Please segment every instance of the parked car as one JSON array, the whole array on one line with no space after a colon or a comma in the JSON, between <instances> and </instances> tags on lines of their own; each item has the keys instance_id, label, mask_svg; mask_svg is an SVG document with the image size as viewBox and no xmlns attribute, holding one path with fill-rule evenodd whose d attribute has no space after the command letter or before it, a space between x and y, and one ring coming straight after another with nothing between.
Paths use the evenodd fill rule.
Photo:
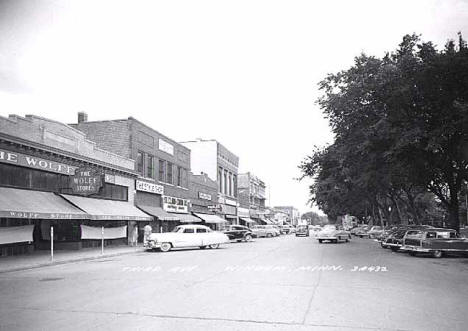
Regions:
<instances>
[{"instance_id":1,"label":"parked car","mask_svg":"<svg viewBox=\"0 0 468 331\"><path fill-rule=\"evenodd\" d=\"M370 230L367 232L367 236L371 239L376 239L384 230L382 226L372 226Z\"/></svg>"},{"instance_id":2,"label":"parked car","mask_svg":"<svg viewBox=\"0 0 468 331\"><path fill-rule=\"evenodd\" d=\"M290 225L284 225L280 226L281 235L282 234L289 234L293 233L293 229L295 229Z\"/></svg>"},{"instance_id":3,"label":"parked car","mask_svg":"<svg viewBox=\"0 0 468 331\"><path fill-rule=\"evenodd\" d=\"M361 238L369 237L368 231L369 232L371 228L371 226L365 226L354 232L354 235Z\"/></svg>"},{"instance_id":4,"label":"parked car","mask_svg":"<svg viewBox=\"0 0 468 331\"><path fill-rule=\"evenodd\" d=\"M409 252L409 254L414 256L418 253L424 253L431 254L434 258L439 258L448 253L455 253L468 252L468 238L460 238L455 230L442 228L427 228L429 229L414 230L410 230L405 234L401 250Z\"/></svg>"},{"instance_id":5,"label":"parked car","mask_svg":"<svg viewBox=\"0 0 468 331\"><path fill-rule=\"evenodd\" d=\"M279 235L278 231L274 228L272 227L268 227L264 225L256 225L251 228L251 229L254 234L258 237L274 237Z\"/></svg>"},{"instance_id":6,"label":"parked car","mask_svg":"<svg viewBox=\"0 0 468 331\"><path fill-rule=\"evenodd\" d=\"M309 236L309 232L308 227L307 225L300 225L296 228L296 232L295 235L298 236Z\"/></svg>"},{"instance_id":7,"label":"parked car","mask_svg":"<svg viewBox=\"0 0 468 331\"><path fill-rule=\"evenodd\" d=\"M393 251L398 251L401 247L403 244L403 238L406 233L408 230L404 228L403 229L399 229L391 233L381 242L381 246L384 248L389 248Z\"/></svg>"},{"instance_id":8,"label":"parked car","mask_svg":"<svg viewBox=\"0 0 468 331\"><path fill-rule=\"evenodd\" d=\"M361 225L357 226L351 229L350 232L352 235L356 235L356 233L362 230L367 226L364 225Z\"/></svg>"},{"instance_id":9,"label":"parked car","mask_svg":"<svg viewBox=\"0 0 468 331\"><path fill-rule=\"evenodd\" d=\"M275 231L277 236L281 235L282 234L279 226L277 225L270 224L266 225L267 228L271 228Z\"/></svg>"},{"instance_id":10,"label":"parked car","mask_svg":"<svg viewBox=\"0 0 468 331\"><path fill-rule=\"evenodd\" d=\"M325 228L317 234L316 238L320 244L324 241L328 241L336 243L340 242L338 241L343 241L348 242L351 238L351 233L348 231L331 228Z\"/></svg>"},{"instance_id":11,"label":"parked car","mask_svg":"<svg viewBox=\"0 0 468 331\"><path fill-rule=\"evenodd\" d=\"M309 227L309 235L312 237L317 237L320 232L322 231L322 229L319 225L318 227Z\"/></svg>"},{"instance_id":12,"label":"parked car","mask_svg":"<svg viewBox=\"0 0 468 331\"><path fill-rule=\"evenodd\" d=\"M220 244L229 243L229 237L225 234L221 232L211 230L208 226L190 224L188 225L181 225L176 227L172 232L158 233L152 233L145 244L146 248L154 250L159 248L163 252L169 252L172 248L191 247L199 247L203 249L207 247L212 248L219 248Z\"/></svg>"},{"instance_id":13,"label":"parked car","mask_svg":"<svg viewBox=\"0 0 468 331\"><path fill-rule=\"evenodd\" d=\"M239 225L230 225L222 232L227 235L230 240L235 240L239 242L241 241L245 241L247 242L253 240L251 239L257 236L252 231L252 230L245 226Z\"/></svg>"}]
</instances>

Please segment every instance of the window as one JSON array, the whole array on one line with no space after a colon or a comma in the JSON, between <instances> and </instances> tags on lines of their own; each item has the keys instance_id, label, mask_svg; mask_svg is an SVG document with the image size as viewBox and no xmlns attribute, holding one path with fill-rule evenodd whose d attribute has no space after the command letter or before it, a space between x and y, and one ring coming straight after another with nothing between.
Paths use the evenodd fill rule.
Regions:
<instances>
[{"instance_id":1,"label":"window","mask_svg":"<svg viewBox=\"0 0 468 331\"><path fill-rule=\"evenodd\" d=\"M237 189L238 191L237 184L237 175L234 174L233 177L234 192L233 192L234 197L237 197Z\"/></svg>"},{"instance_id":2,"label":"window","mask_svg":"<svg viewBox=\"0 0 468 331\"><path fill-rule=\"evenodd\" d=\"M155 156L147 154L147 172L146 176L150 178L154 178L154 157Z\"/></svg>"},{"instance_id":3,"label":"window","mask_svg":"<svg viewBox=\"0 0 468 331\"><path fill-rule=\"evenodd\" d=\"M207 231L207 229L203 228L197 228L197 233L206 233Z\"/></svg>"},{"instance_id":4,"label":"window","mask_svg":"<svg viewBox=\"0 0 468 331\"><path fill-rule=\"evenodd\" d=\"M183 185L182 174L182 170L183 170L179 165L177 168L177 186L181 186L180 187Z\"/></svg>"},{"instance_id":5,"label":"window","mask_svg":"<svg viewBox=\"0 0 468 331\"><path fill-rule=\"evenodd\" d=\"M137 156L137 172L142 175L144 175L143 171L144 165L144 153L140 151L138 151Z\"/></svg>"},{"instance_id":6,"label":"window","mask_svg":"<svg viewBox=\"0 0 468 331\"><path fill-rule=\"evenodd\" d=\"M227 186L227 172L228 171L224 170L223 181L224 179L224 188L223 186L224 191L221 193L227 194L228 189Z\"/></svg>"},{"instance_id":7,"label":"window","mask_svg":"<svg viewBox=\"0 0 468 331\"><path fill-rule=\"evenodd\" d=\"M167 183L172 184L173 184L173 164L171 162L167 162Z\"/></svg>"},{"instance_id":8,"label":"window","mask_svg":"<svg viewBox=\"0 0 468 331\"><path fill-rule=\"evenodd\" d=\"M219 188L219 192L223 193L223 171L221 167L219 167L218 172L218 178Z\"/></svg>"},{"instance_id":9,"label":"window","mask_svg":"<svg viewBox=\"0 0 468 331\"><path fill-rule=\"evenodd\" d=\"M428 239L432 238L436 238L436 234L437 236L436 232L429 232L426 234L426 238Z\"/></svg>"},{"instance_id":10,"label":"window","mask_svg":"<svg viewBox=\"0 0 468 331\"><path fill-rule=\"evenodd\" d=\"M161 182L165 182L166 179L165 174L166 173L165 168L166 164L164 160L159 160L159 170L158 168L159 173L158 180Z\"/></svg>"},{"instance_id":11,"label":"window","mask_svg":"<svg viewBox=\"0 0 468 331\"><path fill-rule=\"evenodd\" d=\"M232 177L231 173L228 173L228 189L227 194L230 196L232 196Z\"/></svg>"},{"instance_id":12,"label":"window","mask_svg":"<svg viewBox=\"0 0 468 331\"><path fill-rule=\"evenodd\" d=\"M184 233L195 233L194 229L195 230L196 229L190 228L186 228L185 230L184 228Z\"/></svg>"}]
</instances>

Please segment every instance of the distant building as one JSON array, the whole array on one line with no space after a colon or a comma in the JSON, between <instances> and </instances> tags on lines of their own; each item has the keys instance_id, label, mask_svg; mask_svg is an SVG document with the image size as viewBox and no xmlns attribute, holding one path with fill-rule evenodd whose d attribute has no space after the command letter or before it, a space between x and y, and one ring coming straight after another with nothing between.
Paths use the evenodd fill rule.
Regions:
<instances>
[{"instance_id":1,"label":"distant building","mask_svg":"<svg viewBox=\"0 0 468 331\"><path fill-rule=\"evenodd\" d=\"M239 200L240 208L248 209L248 217L253 220L260 224L265 223L265 212L266 190L266 186L264 182L249 172L238 175L238 188ZM239 213L239 216L243 216L245 217L241 217L241 221L248 223L249 221L245 216Z\"/></svg>"},{"instance_id":2,"label":"distant building","mask_svg":"<svg viewBox=\"0 0 468 331\"><path fill-rule=\"evenodd\" d=\"M300 215L299 210L292 206L275 206L274 208L287 214L287 221L291 223L293 225L298 225L299 223Z\"/></svg>"},{"instance_id":3,"label":"distant building","mask_svg":"<svg viewBox=\"0 0 468 331\"><path fill-rule=\"evenodd\" d=\"M180 144L190 149L191 153L191 168L194 175L206 174L212 180L217 182L218 192L216 213L232 224L238 224L237 212L238 202L237 189L238 191L238 174L239 158L216 140L207 140L197 139L199 140L181 142Z\"/></svg>"}]
</instances>

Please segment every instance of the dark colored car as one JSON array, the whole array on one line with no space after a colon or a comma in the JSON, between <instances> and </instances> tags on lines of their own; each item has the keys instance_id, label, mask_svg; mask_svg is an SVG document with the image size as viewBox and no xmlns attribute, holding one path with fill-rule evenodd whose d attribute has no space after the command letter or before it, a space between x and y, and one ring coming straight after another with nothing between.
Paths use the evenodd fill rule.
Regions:
<instances>
[{"instance_id":1,"label":"dark colored car","mask_svg":"<svg viewBox=\"0 0 468 331\"><path fill-rule=\"evenodd\" d=\"M301 225L296 228L296 236L309 236L309 230L307 225Z\"/></svg>"},{"instance_id":2,"label":"dark colored car","mask_svg":"<svg viewBox=\"0 0 468 331\"><path fill-rule=\"evenodd\" d=\"M407 229L399 229L395 231L394 231L387 236L381 243L382 248L389 248L393 251L397 251L402 247L403 243L403 238L405 234L407 231Z\"/></svg>"},{"instance_id":3,"label":"dark colored car","mask_svg":"<svg viewBox=\"0 0 468 331\"><path fill-rule=\"evenodd\" d=\"M256 236L249 228L244 226L238 225L231 225L226 228L223 232L227 235L230 240L235 240L239 242L241 241L245 241L247 242L253 240L251 239L256 237Z\"/></svg>"},{"instance_id":4,"label":"dark colored car","mask_svg":"<svg viewBox=\"0 0 468 331\"><path fill-rule=\"evenodd\" d=\"M441 258L444 254L455 253L468 253L468 238L460 238L456 231L452 229L438 228L427 228L429 229L414 230L410 230L405 234L401 250L409 252L410 255L415 255L418 253L423 253L430 254L436 258Z\"/></svg>"}]
</instances>

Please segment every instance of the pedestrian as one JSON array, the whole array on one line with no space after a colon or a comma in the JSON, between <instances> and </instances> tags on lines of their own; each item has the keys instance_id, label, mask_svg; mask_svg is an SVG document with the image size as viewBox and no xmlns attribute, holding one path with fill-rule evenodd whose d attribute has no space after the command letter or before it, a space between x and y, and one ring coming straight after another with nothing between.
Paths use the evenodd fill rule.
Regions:
<instances>
[{"instance_id":1,"label":"pedestrian","mask_svg":"<svg viewBox=\"0 0 468 331\"><path fill-rule=\"evenodd\" d=\"M132 246L137 246L138 244L138 225L135 225L133 229L132 238Z\"/></svg>"},{"instance_id":2,"label":"pedestrian","mask_svg":"<svg viewBox=\"0 0 468 331\"><path fill-rule=\"evenodd\" d=\"M146 226L145 224L144 231L144 244L145 246L152 232L152 228L151 225L147 224Z\"/></svg>"}]
</instances>

